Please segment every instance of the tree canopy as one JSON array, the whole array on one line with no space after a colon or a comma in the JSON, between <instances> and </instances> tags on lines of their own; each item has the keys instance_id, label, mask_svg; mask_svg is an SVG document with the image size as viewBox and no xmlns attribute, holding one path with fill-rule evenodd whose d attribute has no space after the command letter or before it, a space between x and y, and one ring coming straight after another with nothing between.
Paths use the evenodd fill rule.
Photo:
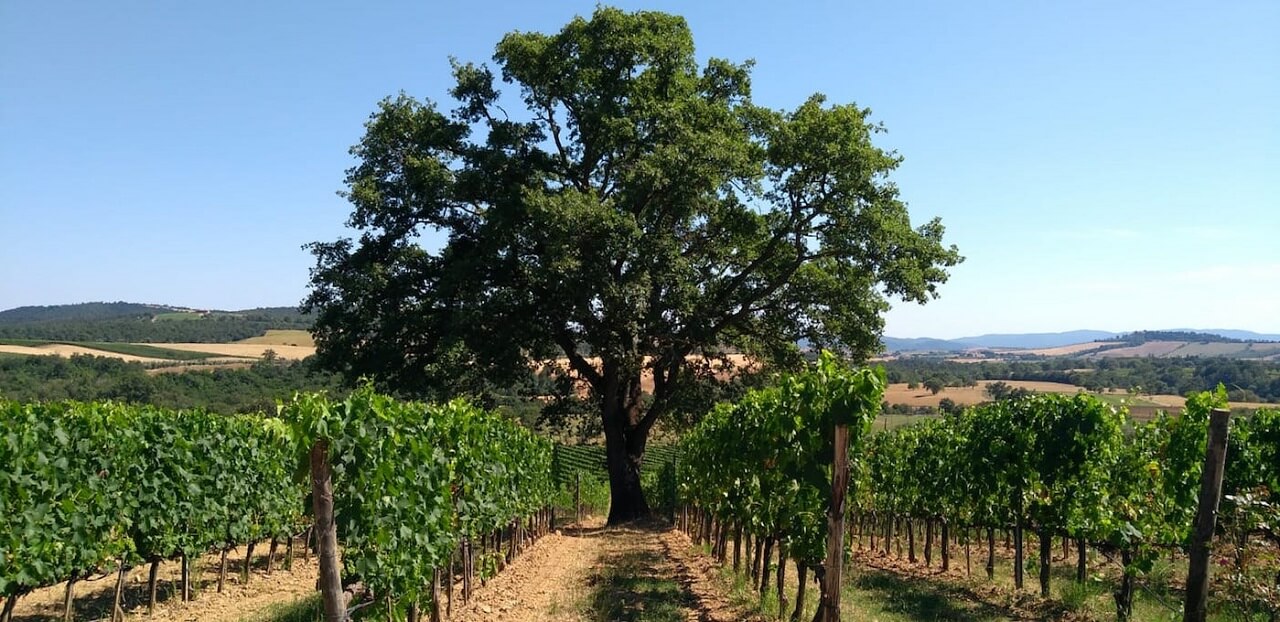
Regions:
<instances>
[{"instance_id":1,"label":"tree canopy","mask_svg":"<svg viewBox=\"0 0 1280 622\"><path fill-rule=\"evenodd\" d=\"M870 110L812 95L792 111L772 110L751 102L751 62L697 61L689 27L678 15L600 7L590 18L577 17L556 34L512 32L498 42L491 66L453 61L452 111L402 94L379 103L353 153L358 163L346 173L347 196L354 208L348 224L360 237L311 244L316 260L305 309L314 312L321 361L352 376L368 375L387 388L417 394L472 392L528 373L531 361L561 358L599 407L608 447L615 521L647 513L637 476L649 430L657 419L674 409L691 380L713 376L704 360L737 349L764 364L796 365L802 342L859 357L875 352L889 297L925 303L961 257L942 242L943 226L935 219L914 228L890 175L902 159L871 142L881 128L868 120Z\"/></svg>"}]
</instances>

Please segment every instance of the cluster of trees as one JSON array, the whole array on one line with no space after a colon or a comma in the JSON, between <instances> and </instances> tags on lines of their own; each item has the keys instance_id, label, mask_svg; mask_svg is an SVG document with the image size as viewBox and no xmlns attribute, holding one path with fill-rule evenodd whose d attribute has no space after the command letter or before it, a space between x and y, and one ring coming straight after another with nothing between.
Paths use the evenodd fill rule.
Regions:
<instances>
[{"instance_id":1,"label":"cluster of trees","mask_svg":"<svg viewBox=\"0 0 1280 622\"><path fill-rule=\"evenodd\" d=\"M200 408L224 414L273 410L276 399L298 391L341 391L342 382L337 375L318 369L311 359L296 362L263 360L249 367L239 369L219 368L171 373L149 374L142 364L122 361L114 358L76 355L68 358L55 356L0 356L0 397L24 402L70 400L85 401L111 400L134 404L149 404L172 409Z\"/></svg>"},{"instance_id":2,"label":"cluster of trees","mask_svg":"<svg viewBox=\"0 0 1280 622\"><path fill-rule=\"evenodd\" d=\"M1067 383L1091 390L1112 389L1136 389L1144 393L1185 395L1190 393L1211 390L1220 384L1227 388L1230 398L1237 401L1280 401L1280 362L1212 357L1166 358L1102 358L1098 359L1056 358L1033 361L990 361L966 363L920 357L893 360L885 363L889 381L926 386L972 386L981 380L1033 380Z\"/></svg>"}]
</instances>

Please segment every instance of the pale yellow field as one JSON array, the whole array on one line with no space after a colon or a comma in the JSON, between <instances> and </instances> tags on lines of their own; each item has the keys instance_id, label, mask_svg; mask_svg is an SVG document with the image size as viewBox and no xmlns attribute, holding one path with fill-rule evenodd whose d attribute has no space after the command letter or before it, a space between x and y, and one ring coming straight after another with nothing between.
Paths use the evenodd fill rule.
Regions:
<instances>
[{"instance_id":1,"label":"pale yellow field","mask_svg":"<svg viewBox=\"0 0 1280 622\"><path fill-rule=\"evenodd\" d=\"M278 358L292 360L299 360L315 354L315 346L299 346L239 343L225 344L197 343L158 343L153 345L170 349L210 353L231 357L254 358L261 358L268 349L274 351Z\"/></svg>"},{"instance_id":2,"label":"pale yellow field","mask_svg":"<svg viewBox=\"0 0 1280 622\"><path fill-rule=\"evenodd\" d=\"M168 363L173 362L165 359L146 357L110 352L66 344L46 344L38 346L28 346L0 345L0 352L4 353L39 356L47 356L52 355L68 357L78 354L115 358L130 362L157 363Z\"/></svg>"},{"instance_id":3,"label":"pale yellow field","mask_svg":"<svg viewBox=\"0 0 1280 622\"><path fill-rule=\"evenodd\" d=\"M241 344L258 344L315 347L313 336L307 330L268 330L265 335L249 338L235 342Z\"/></svg>"},{"instance_id":4,"label":"pale yellow field","mask_svg":"<svg viewBox=\"0 0 1280 622\"><path fill-rule=\"evenodd\" d=\"M1020 354L1051 356L1062 356L1071 355L1092 350L1106 346L1114 345L1118 342L1089 342L1056 347L1015 351Z\"/></svg>"},{"instance_id":5,"label":"pale yellow field","mask_svg":"<svg viewBox=\"0 0 1280 622\"><path fill-rule=\"evenodd\" d=\"M995 381L980 381L975 387L947 387L936 395L924 388L908 389L906 383L894 383L887 387L884 399L891 404L904 404L910 406L928 406L937 407L943 398L949 398L958 405L974 405L989 400L984 391L985 385ZM1003 381L1012 387L1021 387L1035 392L1073 394L1082 391L1080 387L1062 383L1035 381L1012 381Z\"/></svg>"}]
</instances>

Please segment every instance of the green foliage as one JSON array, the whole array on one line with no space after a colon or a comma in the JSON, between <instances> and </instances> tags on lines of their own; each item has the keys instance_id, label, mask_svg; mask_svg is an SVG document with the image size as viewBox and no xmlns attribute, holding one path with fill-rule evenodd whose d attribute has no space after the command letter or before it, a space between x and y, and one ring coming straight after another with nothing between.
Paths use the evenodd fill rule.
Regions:
<instances>
[{"instance_id":1,"label":"green foliage","mask_svg":"<svg viewBox=\"0 0 1280 622\"><path fill-rule=\"evenodd\" d=\"M451 112L404 95L381 101L352 152L357 160L345 179L356 238L311 244L316 263L304 308L316 313L316 339L322 363L350 378L371 377L380 387L417 396L482 394L528 371L531 360L567 357L557 374L574 373L588 388L607 437L634 454L617 454L610 472L626 519L646 512L634 466L656 420L676 412L701 412L706 405L696 379L716 378L699 361L733 348L764 364L799 367L799 340L864 356L877 350L889 297L926 303L962 257L942 242L943 228L937 219L915 226L890 177L901 158L876 146L869 110L811 95L790 112L761 107L751 101L750 64L695 57L693 35L681 16L598 7L589 18L577 17L556 33L511 32L498 43L491 67L455 61ZM423 234L434 231L446 242L438 249L422 246ZM640 386L646 372L653 379L651 399Z\"/></svg>"},{"instance_id":2,"label":"green foliage","mask_svg":"<svg viewBox=\"0 0 1280 622\"><path fill-rule=\"evenodd\" d=\"M0 489L0 594L18 594L111 564L166 559L295 532L302 513L303 489L293 478L298 453L289 430L278 421L255 416L221 416L199 411L175 412L110 403L70 403L24 404L0 401L0 463L6 466Z\"/></svg>"},{"instance_id":3,"label":"green foliage","mask_svg":"<svg viewBox=\"0 0 1280 622\"><path fill-rule=\"evenodd\" d=\"M802 373L780 377L773 386L748 393L739 403L718 405L683 441L678 475L680 500L704 507L724 519L738 521L751 533L785 537L795 558L812 564L822 559L826 530L825 514L831 489L832 434L835 424L849 425L849 461L855 470L864 458L864 440L878 411L884 387L883 374L868 369L852 370L841 365L825 351L818 362Z\"/></svg>"},{"instance_id":4,"label":"green foliage","mask_svg":"<svg viewBox=\"0 0 1280 622\"><path fill-rule=\"evenodd\" d=\"M950 379L952 385L969 385L980 380L1004 381L1015 380L1056 382L1078 386L1089 390L1141 388L1144 393L1186 395L1193 392L1212 391L1220 384L1230 387L1232 399L1239 401L1280 401L1280 362L1272 361L1220 357L1140 358L1107 358L1031 357L1027 360L968 362L963 363L927 357L907 357L885 362L890 382L916 383L933 376ZM1019 390L1005 386L995 388L999 395L988 393L992 400L1016 396Z\"/></svg>"},{"instance_id":5,"label":"green foliage","mask_svg":"<svg viewBox=\"0 0 1280 622\"><path fill-rule=\"evenodd\" d=\"M199 408L220 413L259 412L273 410L277 397L299 391L340 390L339 377L317 370L310 360L295 362L260 363L243 369L195 369L178 373L148 374L144 365L111 358L77 355L68 358L53 356L30 356L0 357L0 396L22 402L71 400L84 401L110 400L135 404L148 404L169 409L186 409Z\"/></svg>"},{"instance_id":6,"label":"green foliage","mask_svg":"<svg viewBox=\"0 0 1280 622\"><path fill-rule=\"evenodd\" d=\"M205 343L224 343L261 335L271 329L310 329L312 319L293 308L262 308L234 312L188 313L174 314L166 307L128 303L85 303L77 305L62 305L47 307L24 307L0 312L0 339L51 342L174 343L194 342ZM168 318L179 315L190 321L172 321Z\"/></svg>"},{"instance_id":7,"label":"green foliage","mask_svg":"<svg viewBox=\"0 0 1280 622\"><path fill-rule=\"evenodd\" d=\"M415 602L429 602L429 583L434 569L446 564L461 537L475 539L545 506L552 498L552 443L496 415L460 400L437 405L397 401L365 386L342 401L331 401L320 394L299 394L281 408L305 446L319 440L327 441L334 482L334 506L346 575L360 577L376 594L392 594L398 611Z\"/></svg>"}]
</instances>

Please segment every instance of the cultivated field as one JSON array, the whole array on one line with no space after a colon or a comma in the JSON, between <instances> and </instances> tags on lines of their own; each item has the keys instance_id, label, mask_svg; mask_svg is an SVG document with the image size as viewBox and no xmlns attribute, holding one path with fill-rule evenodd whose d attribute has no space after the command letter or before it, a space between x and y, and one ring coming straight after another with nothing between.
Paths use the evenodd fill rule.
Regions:
<instances>
[{"instance_id":1,"label":"cultivated field","mask_svg":"<svg viewBox=\"0 0 1280 622\"><path fill-rule=\"evenodd\" d=\"M162 363L173 362L167 359L147 357L133 355L94 349L82 346L65 344L45 344L36 346L0 345L0 353L36 356L58 356L69 357L77 354L110 357L132 362L153 363Z\"/></svg>"},{"instance_id":2,"label":"cultivated field","mask_svg":"<svg viewBox=\"0 0 1280 622\"><path fill-rule=\"evenodd\" d=\"M309 347L314 348L315 343L311 334L305 330L284 330L267 330L265 335L241 340L236 343L243 344L258 344Z\"/></svg>"},{"instance_id":3,"label":"cultivated field","mask_svg":"<svg viewBox=\"0 0 1280 622\"><path fill-rule=\"evenodd\" d=\"M196 352L206 352L228 357L260 359L268 349L273 351L279 359L300 360L315 353L315 346L303 346L275 345L259 343L240 343L226 344L186 343L162 344L166 348Z\"/></svg>"}]
</instances>

